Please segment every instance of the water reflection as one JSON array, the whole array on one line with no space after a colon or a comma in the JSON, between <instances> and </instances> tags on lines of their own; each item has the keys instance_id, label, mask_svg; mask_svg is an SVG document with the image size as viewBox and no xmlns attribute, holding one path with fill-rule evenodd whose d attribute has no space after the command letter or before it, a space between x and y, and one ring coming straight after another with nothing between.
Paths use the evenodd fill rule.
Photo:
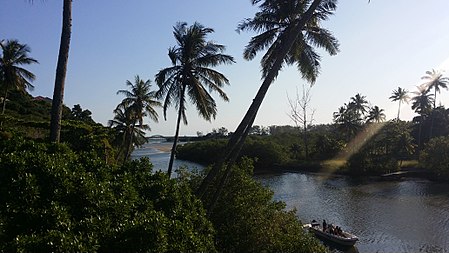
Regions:
<instances>
[{"instance_id":1,"label":"water reflection","mask_svg":"<svg viewBox=\"0 0 449 253\"><path fill-rule=\"evenodd\" d=\"M131 156L131 159L138 159L141 157L149 157L151 162L153 165L153 171L167 171L168 169L169 159L170 155L169 151L172 145L172 143L161 141L152 142L145 144L141 147L134 150ZM173 172L172 176L176 178L176 169L182 166L189 168L190 170L195 169L202 169L203 167L201 165L187 161L175 159L173 165Z\"/></svg>"},{"instance_id":2,"label":"water reflection","mask_svg":"<svg viewBox=\"0 0 449 253\"><path fill-rule=\"evenodd\" d=\"M449 184L441 184L422 180L392 181L378 181L371 179L363 181L340 176L326 177L318 174L286 173L285 174L257 176L256 178L275 192L275 199L285 201L288 208L296 208L298 217L304 222L309 222L313 219L320 220L325 219L331 223L341 225L343 229L352 232L358 236L360 240L354 247L348 249L334 248L333 252L386 252L396 253L415 252L449 252ZM132 157L148 156L154 165L154 170L167 171L169 153L160 151L151 143L140 149L135 150ZM182 165L201 168L198 164L175 160L175 168ZM161 143L169 147L171 143Z\"/></svg>"},{"instance_id":3,"label":"water reflection","mask_svg":"<svg viewBox=\"0 0 449 253\"><path fill-rule=\"evenodd\" d=\"M305 222L315 219L325 219L331 223L341 224L344 230L353 231L361 240L356 244L357 249L349 249L364 252L449 252L449 185L436 183L420 180L412 180L399 182L371 181L359 181L337 176L328 178L315 174L287 173L279 175L265 175L257 177L263 184L271 188L275 194L275 198L286 202L289 208L296 208L298 216Z\"/></svg>"}]
</instances>

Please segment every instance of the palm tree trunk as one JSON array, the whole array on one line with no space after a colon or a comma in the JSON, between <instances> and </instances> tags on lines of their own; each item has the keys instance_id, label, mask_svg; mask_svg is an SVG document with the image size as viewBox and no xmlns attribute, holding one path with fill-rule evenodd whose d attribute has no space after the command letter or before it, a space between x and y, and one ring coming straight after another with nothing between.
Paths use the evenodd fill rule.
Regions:
<instances>
[{"instance_id":1,"label":"palm tree trunk","mask_svg":"<svg viewBox=\"0 0 449 253\"><path fill-rule=\"evenodd\" d=\"M436 85L434 91L435 91L434 98L434 110L436 107L436 94L437 96L436 92L437 93L436 89Z\"/></svg>"},{"instance_id":2,"label":"palm tree trunk","mask_svg":"<svg viewBox=\"0 0 449 253\"><path fill-rule=\"evenodd\" d=\"M285 58L297 38L301 33L302 29L305 25L321 2L321 0L314 0L304 15L292 29L295 32L291 32L287 38L286 43L283 44L280 52L270 71L269 71L257 93L252 103L244 117L234 133L228 142L225 155L223 157L210 171L202 182L197 191L198 195L202 197L206 191L207 188L226 162L235 161L238 154L241 149L246 138L262 102L271 84L277 76ZM227 165L227 170L229 170L231 166Z\"/></svg>"},{"instance_id":3,"label":"palm tree trunk","mask_svg":"<svg viewBox=\"0 0 449 253\"><path fill-rule=\"evenodd\" d=\"M179 136L180 125L182 116L182 113L184 105L184 99L182 98L181 97L178 111L178 115L176 129L174 139L169 162L168 170L167 172L170 179L171 176L176 150L177 145ZM185 86L184 83L181 91L182 97L184 94L185 90Z\"/></svg>"},{"instance_id":4,"label":"palm tree trunk","mask_svg":"<svg viewBox=\"0 0 449 253\"><path fill-rule=\"evenodd\" d=\"M131 148L133 144L133 136L135 125L134 123L133 123L129 131L127 140L128 140L126 144L126 150L124 160L124 162L128 160L130 157L131 152Z\"/></svg>"},{"instance_id":5,"label":"palm tree trunk","mask_svg":"<svg viewBox=\"0 0 449 253\"><path fill-rule=\"evenodd\" d=\"M400 113L401 105L401 101L399 98L399 102L398 113L397 120L399 123L400 119Z\"/></svg>"},{"instance_id":6,"label":"palm tree trunk","mask_svg":"<svg viewBox=\"0 0 449 253\"><path fill-rule=\"evenodd\" d=\"M66 76L68 59L70 43L72 20L72 0L64 0L63 7L63 18L61 38L56 73L52 104L51 114L50 131L50 140L53 142L59 143L60 139L60 134L63 102L65 81Z\"/></svg>"}]
</instances>

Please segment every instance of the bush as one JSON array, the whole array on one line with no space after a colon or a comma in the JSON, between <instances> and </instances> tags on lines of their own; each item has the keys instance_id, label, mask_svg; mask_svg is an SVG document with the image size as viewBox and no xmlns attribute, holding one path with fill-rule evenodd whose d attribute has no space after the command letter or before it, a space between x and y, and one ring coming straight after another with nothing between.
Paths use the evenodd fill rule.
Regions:
<instances>
[{"instance_id":1,"label":"bush","mask_svg":"<svg viewBox=\"0 0 449 253\"><path fill-rule=\"evenodd\" d=\"M285 204L281 202L273 201L273 192L263 186L252 178L253 163L250 159L244 158L240 164L234 167L225 187L214 208L209 211L211 220L217 232L216 239L216 244L219 252L325 252L326 250L317 240L303 230L302 225L295 215L295 210L289 211L284 210ZM194 185L199 185L194 181L189 181ZM185 176L185 172L180 174Z\"/></svg>"},{"instance_id":2,"label":"bush","mask_svg":"<svg viewBox=\"0 0 449 253\"><path fill-rule=\"evenodd\" d=\"M213 163L217 161L222 154L225 147L227 143L227 139L211 139L211 140L192 142L188 143L178 146L176 152L176 156L178 159L192 161L204 165L208 165Z\"/></svg>"},{"instance_id":3,"label":"bush","mask_svg":"<svg viewBox=\"0 0 449 253\"><path fill-rule=\"evenodd\" d=\"M444 137L439 137L431 139L426 145L424 150L421 152L420 161L421 166L429 170L435 174L436 178L443 180L449 180L449 135Z\"/></svg>"},{"instance_id":4,"label":"bush","mask_svg":"<svg viewBox=\"0 0 449 253\"><path fill-rule=\"evenodd\" d=\"M242 149L240 157L248 157L253 159L256 161L254 165L255 170L270 168L274 165L278 165L287 162L289 158L286 148L266 137L250 136L247 139ZM188 143L178 147L177 150L177 158L179 159L191 161L205 165L213 164L218 160L223 153L227 143L227 140L223 139L213 139L211 140L201 141Z\"/></svg>"},{"instance_id":5,"label":"bush","mask_svg":"<svg viewBox=\"0 0 449 253\"><path fill-rule=\"evenodd\" d=\"M48 145L14 138L10 140L0 140L0 246L0 252L121 252L125 251L136 252L215 252L213 241L214 231L211 224L206 218L201 202L193 195L188 187L168 178L165 173L151 173L152 166L147 159L129 162L120 167L107 165L92 153L75 153L66 145Z\"/></svg>"}]
</instances>

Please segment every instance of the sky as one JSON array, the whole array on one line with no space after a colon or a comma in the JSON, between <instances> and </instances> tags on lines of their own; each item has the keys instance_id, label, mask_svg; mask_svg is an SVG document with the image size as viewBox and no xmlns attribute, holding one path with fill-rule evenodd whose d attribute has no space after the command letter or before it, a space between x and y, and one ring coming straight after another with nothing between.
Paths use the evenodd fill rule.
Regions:
<instances>
[{"instance_id":1,"label":"sky","mask_svg":"<svg viewBox=\"0 0 449 253\"><path fill-rule=\"evenodd\" d=\"M222 1L200 0L168 0L160 1L138 0L73 0L72 35L64 99L64 103L71 108L76 104L91 111L94 120L105 125L114 116L112 111L123 98L117 91L126 88L126 80L133 81L136 75L146 80L151 79L155 91L154 76L159 70L171 65L167 54L168 48L177 45L173 36L173 26L179 21L191 24L196 21L215 30L207 39L226 46L225 53L234 56L236 64L216 67L231 81L224 89L231 101L223 102L216 94L212 93L217 102L218 112L216 119L210 122L199 117L194 106L189 104L187 108L188 125L181 125L180 135L196 135L198 130L205 134L221 127L234 131L253 99L261 83L259 56L252 61L245 61L242 56L245 45L255 33L246 32L236 33L236 27L243 19L253 17L257 10L257 6L252 6L249 0L230 0ZM398 104L389 100L393 90L401 87L411 91L424 82L421 78L429 69L443 70L449 76L449 17L446 13L449 8L449 0L397 0L393 1L381 0L340 0L335 15L321 25L331 31L340 42L340 52L332 57L321 51L321 73L311 90L310 108L314 110L314 124L331 123L333 113L357 93L364 95L372 106L376 105L385 110L387 119L396 118ZM41 63L26 67L38 77L32 84L36 87L30 93L34 96L52 97L62 22L62 1L48 0L0 0L0 39L16 39L32 48L30 55ZM288 97L295 98L297 91L301 92L303 84L309 85L301 77L295 66L284 68L270 88L260 109L254 124L263 126L295 124L288 115L290 110ZM152 130L147 135L174 135L177 112L172 108L167 111L167 121L163 117L162 109L158 109L160 117L158 124L146 119ZM401 119L411 120L415 114L405 103L401 109ZM444 90L437 97L437 103L449 107L449 92Z\"/></svg>"}]
</instances>

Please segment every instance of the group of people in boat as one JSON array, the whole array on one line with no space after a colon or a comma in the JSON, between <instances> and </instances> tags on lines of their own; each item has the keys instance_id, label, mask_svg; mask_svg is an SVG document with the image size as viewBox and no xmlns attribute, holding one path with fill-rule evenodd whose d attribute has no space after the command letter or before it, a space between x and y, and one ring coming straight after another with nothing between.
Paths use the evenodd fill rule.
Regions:
<instances>
[{"instance_id":1,"label":"group of people in boat","mask_svg":"<svg viewBox=\"0 0 449 253\"><path fill-rule=\"evenodd\" d=\"M332 225L334 224L328 224L323 218L322 226L322 230L323 232L342 237L346 237L341 228L342 227L336 226ZM312 221L312 226L319 226L319 223L315 220Z\"/></svg>"}]
</instances>

